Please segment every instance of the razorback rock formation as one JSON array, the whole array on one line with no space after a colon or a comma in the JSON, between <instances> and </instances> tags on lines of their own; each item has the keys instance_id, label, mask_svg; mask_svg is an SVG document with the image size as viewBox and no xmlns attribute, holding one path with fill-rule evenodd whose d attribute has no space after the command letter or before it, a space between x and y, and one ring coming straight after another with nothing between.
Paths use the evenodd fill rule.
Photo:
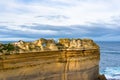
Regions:
<instances>
[{"instance_id":1,"label":"razorback rock formation","mask_svg":"<svg viewBox=\"0 0 120 80\"><path fill-rule=\"evenodd\" d=\"M74 39L62 38L57 41L59 42L56 42L52 39L44 39L42 38L33 42L27 42L20 40L20 41L8 44L0 44L1 48L0 46L0 50L1 54L11 54L22 53L35 52L46 51L61 50L78 50L89 49L93 49L100 48L92 41L94 40L88 39ZM8 46L10 49L11 50L8 50Z\"/></svg>"},{"instance_id":2,"label":"razorback rock formation","mask_svg":"<svg viewBox=\"0 0 120 80\"><path fill-rule=\"evenodd\" d=\"M68 38L59 39L58 42L57 42L52 39L44 39L42 38L33 42L25 42L21 40L17 42L9 44L1 44L0 47L1 56L0 57L0 80L98 80L102 79L99 75L99 65L100 55L99 46L90 39L66 39ZM8 53L12 55L6 55L6 53L8 54Z\"/></svg>"}]
</instances>

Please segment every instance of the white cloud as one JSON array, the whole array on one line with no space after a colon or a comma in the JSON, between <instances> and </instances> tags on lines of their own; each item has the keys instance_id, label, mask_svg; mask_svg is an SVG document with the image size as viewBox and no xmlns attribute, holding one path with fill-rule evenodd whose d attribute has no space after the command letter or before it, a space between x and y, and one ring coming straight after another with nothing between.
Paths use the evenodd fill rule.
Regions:
<instances>
[{"instance_id":1,"label":"white cloud","mask_svg":"<svg viewBox=\"0 0 120 80\"><path fill-rule=\"evenodd\" d=\"M114 3L110 0L110 1L104 1L102 0L98 2L99 1L90 2L89 0L87 1L69 0L71 1L65 0L53 0L53 1L66 3L71 4L73 3L75 5L71 6L64 6L60 7L43 5L39 3L32 3L25 5L27 4L20 4L14 1L6 5L9 9L7 11L11 13L5 13L7 14L3 16L3 20L10 21L10 18L15 23L20 24L27 24L36 23L34 22L41 24L59 25L71 25L82 24L86 24L88 22L93 22L97 20L109 21L109 18L113 16L118 16L120 14L120 10L119 9L115 10L116 6L120 5L115 3L115 2L119 0L114 1ZM34 16L47 16L49 15L63 15L69 17L69 19L65 21L64 22L64 18L62 21L55 19L57 20L51 20L39 18L39 19L34 18ZM51 3L47 3L45 4L49 4ZM113 3L113 5L111 5L112 3Z\"/></svg>"},{"instance_id":2,"label":"white cloud","mask_svg":"<svg viewBox=\"0 0 120 80\"><path fill-rule=\"evenodd\" d=\"M28 25L34 23L44 24L55 25L74 25L87 24L89 22L94 22L98 20L103 20L101 21L109 22L109 21L112 16L116 16L120 15L120 12L118 0L115 1L111 0L107 1L101 0L102 1L88 0L84 0L86 1L80 0L50 0L53 1L50 3L45 3L47 4L45 5L37 1L37 3L33 1L33 3L26 4L18 3L19 2L14 0L10 1L6 0L7 1L2 1L1 4L3 3L5 7L6 8L7 8L5 12L2 13L4 14L0 14L1 19L0 21L4 21L12 23L11 22L11 20L14 24L15 25L21 25L25 24ZM55 20L46 19L40 18L35 18L35 16L48 16L48 15L52 16L55 15L63 15L67 17L69 17L69 19L65 20L66 19L60 20L59 19L59 18ZM54 2L63 2L61 3L75 4L72 6L65 6L61 5L61 7L51 6L47 5L48 4L53 4L51 3ZM116 8L117 6L117 10Z\"/></svg>"},{"instance_id":3,"label":"white cloud","mask_svg":"<svg viewBox=\"0 0 120 80\"><path fill-rule=\"evenodd\" d=\"M53 34L58 34L59 32L60 31L50 30L49 29L49 27L46 27L49 30L44 30L40 29L39 30L28 27L31 26L36 26L35 24L46 25L52 25L58 27L64 28L68 27L72 29L73 26L69 26L71 25L82 25L87 28L92 27L105 27L111 29L117 29L120 27L119 22L114 20L113 16L116 17L120 16L120 4L119 6L120 0L29 0L29 2L25 1L27 0L22 0L20 3L20 0L2 0L0 3L0 26L7 27L7 29L12 30L24 32L29 33L48 34L52 35ZM82 32L81 33L87 34L90 31L79 29L76 33ZM97 23L97 25L102 24L102 26L95 26L91 23ZM75 34L70 32L69 32L65 32L65 34ZM27 27L21 27L21 25L25 25ZM37 16L41 16L42 17L37 17ZM37 26L39 27L41 27L42 26ZM80 27L82 26L78 26Z\"/></svg>"}]
</instances>

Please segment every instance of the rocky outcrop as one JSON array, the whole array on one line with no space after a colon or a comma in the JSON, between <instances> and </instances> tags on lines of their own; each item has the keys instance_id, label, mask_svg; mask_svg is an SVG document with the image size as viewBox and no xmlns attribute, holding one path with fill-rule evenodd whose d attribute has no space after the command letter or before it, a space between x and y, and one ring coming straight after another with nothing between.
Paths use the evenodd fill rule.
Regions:
<instances>
[{"instance_id":1,"label":"rocky outcrop","mask_svg":"<svg viewBox=\"0 0 120 80\"><path fill-rule=\"evenodd\" d=\"M49 51L54 51L58 50L56 51L63 50L79 50L94 49L99 49L98 45L97 44L92 41L94 40L88 39L74 39L62 38L57 41L59 42L56 42L52 39L45 39L41 38L41 39L31 42L26 42L21 40L17 42L6 44L0 44L0 51L1 55L4 54L10 54L25 53L34 52Z\"/></svg>"},{"instance_id":2,"label":"rocky outcrop","mask_svg":"<svg viewBox=\"0 0 120 80\"><path fill-rule=\"evenodd\" d=\"M52 39L44 39L42 38L33 42L26 42L21 40L17 42L11 43L10 42L9 46L10 44L9 49L11 45L12 49L13 50L7 50L6 45L9 45L7 44L3 44L5 45L1 44L2 45L4 45L0 47L0 52L4 54L7 54L5 53L10 54L22 53L35 52L46 51L61 50L78 50L89 49L93 49L100 48L92 41L94 40L88 39L74 39L62 38L57 41L59 42L56 42Z\"/></svg>"},{"instance_id":3,"label":"rocky outcrop","mask_svg":"<svg viewBox=\"0 0 120 80\"><path fill-rule=\"evenodd\" d=\"M104 74L103 75L99 75L98 78L98 80L107 80Z\"/></svg>"},{"instance_id":4,"label":"rocky outcrop","mask_svg":"<svg viewBox=\"0 0 120 80\"><path fill-rule=\"evenodd\" d=\"M56 42L52 39L46 40L48 39L40 39L33 42L29 42L19 41L15 43L12 43L13 47L17 48L19 48L14 50L22 50L24 54L15 54L15 53L11 55L1 55L0 58L0 80L98 80L102 79L99 75L99 65L100 55L99 46L92 41L94 40L86 39L60 39L58 40L60 41Z\"/></svg>"}]
</instances>

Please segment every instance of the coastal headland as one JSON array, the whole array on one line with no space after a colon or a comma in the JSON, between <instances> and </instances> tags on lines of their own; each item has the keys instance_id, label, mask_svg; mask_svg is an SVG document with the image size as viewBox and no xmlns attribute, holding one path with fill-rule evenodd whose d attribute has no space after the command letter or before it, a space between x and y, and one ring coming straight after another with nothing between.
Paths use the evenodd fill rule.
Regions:
<instances>
[{"instance_id":1,"label":"coastal headland","mask_svg":"<svg viewBox=\"0 0 120 80\"><path fill-rule=\"evenodd\" d=\"M89 39L74 39L62 38L57 41L59 42L57 42L52 39L45 39L41 38L41 39L31 42L25 42L21 40L20 41L8 44L0 44L0 80L104 80L100 77L99 72L99 67L100 55L100 51L99 47L93 40Z\"/></svg>"}]
</instances>

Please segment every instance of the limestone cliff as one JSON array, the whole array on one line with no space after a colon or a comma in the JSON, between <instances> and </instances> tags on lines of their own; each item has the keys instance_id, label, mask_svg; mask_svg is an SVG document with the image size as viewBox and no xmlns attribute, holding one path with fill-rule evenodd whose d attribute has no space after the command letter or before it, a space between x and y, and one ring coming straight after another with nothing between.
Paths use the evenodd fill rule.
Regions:
<instances>
[{"instance_id":1,"label":"limestone cliff","mask_svg":"<svg viewBox=\"0 0 120 80\"><path fill-rule=\"evenodd\" d=\"M98 80L99 70L99 65L100 55L99 46L92 41L94 40L86 39L59 39L58 42L56 42L52 39L46 40L48 39L40 39L33 42L29 42L19 41L15 43L12 43L12 44L14 48L9 51L7 49L7 52L13 51L13 54L11 55L4 55L4 54L0 56L0 80ZM24 54L16 54L14 50L18 50L18 53L22 50ZM2 44L1 47L3 46Z\"/></svg>"}]
</instances>

